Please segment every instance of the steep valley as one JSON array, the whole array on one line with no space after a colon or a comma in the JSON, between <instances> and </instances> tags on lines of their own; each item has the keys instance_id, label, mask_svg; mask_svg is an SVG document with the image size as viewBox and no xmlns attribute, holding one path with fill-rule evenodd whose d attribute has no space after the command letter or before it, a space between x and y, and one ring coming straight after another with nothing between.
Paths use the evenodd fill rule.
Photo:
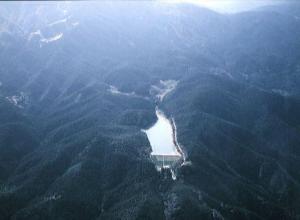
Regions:
<instances>
[{"instance_id":1,"label":"steep valley","mask_svg":"<svg viewBox=\"0 0 300 220\"><path fill-rule=\"evenodd\" d=\"M298 2L261 8L256 10L232 14L223 14L189 4L168 4L161 2L80 2L5 2L0 7L0 219L30 220L35 219L168 219L211 219L215 220L228 219L300 219L300 58L300 8ZM151 128L157 120L155 110L157 106L176 127L176 139L184 152L185 162L176 167L176 180L172 180L172 173L168 169L158 172L151 158L151 143L142 129Z\"/></svg>"}]
</instances>

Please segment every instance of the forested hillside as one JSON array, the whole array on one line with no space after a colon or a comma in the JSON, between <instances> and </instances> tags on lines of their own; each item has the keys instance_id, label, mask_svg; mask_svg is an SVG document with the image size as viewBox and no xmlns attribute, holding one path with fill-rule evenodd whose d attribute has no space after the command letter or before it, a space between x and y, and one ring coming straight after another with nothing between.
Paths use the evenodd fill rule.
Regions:
<instances>
[{"instance_id":1,"label":"forested hillside","mask_svg":"<svg viewBox=\"0 0 300 220\"><path fill-rule=\"evenodd\" d=\"M222 14L190 4L170 4L159 2L25 2L3 3L0 7L0 219L30 220L35 219L187 219L237 219L300 219L300 115L300 8L298 3L269 6L246 12L231 14ZM177 168L177 179L173 181L168 169L158 173L150 158L151 147L146 135L140 130L148 128L156 122L155 109L157 104L176 123L178 139L187 156L187 163ZM178 86L159 103L151 91L162 80L176 80Z\"/></svg>"}]
</instances>

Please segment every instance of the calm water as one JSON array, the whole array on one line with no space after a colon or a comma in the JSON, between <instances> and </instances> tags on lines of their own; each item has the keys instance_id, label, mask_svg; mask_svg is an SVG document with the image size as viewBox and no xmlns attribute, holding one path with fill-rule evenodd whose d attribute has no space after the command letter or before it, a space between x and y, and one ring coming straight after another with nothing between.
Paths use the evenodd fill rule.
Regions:
<instances>
[{"instance_id":1,"label":"calm water","mask_svg":"<svg viewBox=\"0 0 300 220\"><path fill-rule=\"evenodd\" d=\"M152 148L152 155L176 155L180 156L180 155L177 150L173 140L173 132L172 127L170 122L163 114L163 113L158 110L156 110L156 114L158 119L157 121L152 127L145 131L149 140L150 144Z\"/></svg>"}]
</instances>

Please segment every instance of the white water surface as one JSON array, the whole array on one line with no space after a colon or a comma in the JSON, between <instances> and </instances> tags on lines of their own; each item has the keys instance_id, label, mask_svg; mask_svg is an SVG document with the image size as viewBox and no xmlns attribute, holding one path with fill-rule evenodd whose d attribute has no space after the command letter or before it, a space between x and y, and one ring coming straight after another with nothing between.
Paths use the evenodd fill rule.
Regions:
<instances>
[{"instance_id":1,"label":"white water surface","mask_svg":"<svg viewBox=\"0 0 300 220\"><path fill-rule=\"evenodd\" d=\"M152 150L152 155L176 155L180 156L179 152L178 152L174 143L173 136L173 131L172 126L169 120L165 117L163 113L158 110L156 110L156 115L158 119L156 123L150 128L148 130L144 130L147 136L151 146Z\"/></svg>"}]
</instances>

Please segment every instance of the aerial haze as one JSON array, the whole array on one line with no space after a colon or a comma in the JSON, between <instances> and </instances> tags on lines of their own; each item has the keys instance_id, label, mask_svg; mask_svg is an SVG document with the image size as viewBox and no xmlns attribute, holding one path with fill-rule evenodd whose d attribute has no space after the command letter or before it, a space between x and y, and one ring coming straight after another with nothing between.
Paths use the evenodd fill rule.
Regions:
<instances>
[{"instance_id":1,"label":"aerial haze","mask_svg":"<svg viewBox=\"0 0 300 220\"><path fill-rule=\"evenodd\" d=\"M73 220L89 219L94 220L257 220L298 220L300 214L300 4L296 1L212 1L177 0L173 1L94 1L2 2L0 6L0 220L42 220L46 219Z\"/></svg>"}]
</instances>

